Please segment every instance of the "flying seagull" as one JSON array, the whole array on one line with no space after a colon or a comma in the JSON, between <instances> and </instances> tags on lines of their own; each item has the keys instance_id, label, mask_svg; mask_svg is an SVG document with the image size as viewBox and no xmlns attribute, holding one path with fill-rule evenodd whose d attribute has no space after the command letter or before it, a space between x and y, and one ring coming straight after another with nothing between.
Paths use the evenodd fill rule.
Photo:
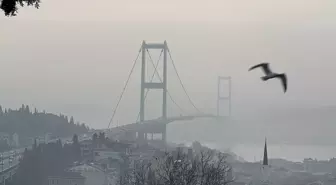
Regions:
<instances>
[{"instance_id":1,"label":"flying seagull","mask_svg":"<svg viewBox=\"0 0 336 185\"><path fill-rule=\"evenodd\" d=\"M253 66L248 70L250 71L257 68L261 67L263 70L265 74L266 75L260 78L264 81L266 81L270 79L276 78L280 78L280 79L282 82L284 92L288 91L287 90L287 78L285 73L277 74L279 73L274 73L270 70L269 65L269 63L262 63L258 64L254 66Z\"/></svg>"}]
</instances>

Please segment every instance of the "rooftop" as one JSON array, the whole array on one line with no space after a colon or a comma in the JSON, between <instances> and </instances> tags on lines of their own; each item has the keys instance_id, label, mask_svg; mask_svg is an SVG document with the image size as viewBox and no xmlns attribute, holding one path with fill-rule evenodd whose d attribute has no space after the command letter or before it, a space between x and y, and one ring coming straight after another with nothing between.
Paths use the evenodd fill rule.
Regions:
<instances>
[{"instance_id":1,"label":"rooftop","mask_svg":"<svg viewBox=\"0 0 336 185\"><path fill-rule=\"evenodd\" d=\"M103 170L96 166L85 164L80 164L82 165L75 166L68 169L67 171L72 172L99 172L103 171Z\"/></svg>"}]
</instances>

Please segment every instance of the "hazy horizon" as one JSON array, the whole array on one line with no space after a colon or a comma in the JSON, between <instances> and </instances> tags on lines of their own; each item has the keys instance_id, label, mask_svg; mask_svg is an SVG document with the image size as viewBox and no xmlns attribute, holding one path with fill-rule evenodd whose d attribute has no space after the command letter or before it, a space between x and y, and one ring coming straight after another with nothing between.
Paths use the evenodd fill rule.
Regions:
<instances>
[{"instance_id":1,"label":"hazy horizon","mask_svg":"<svg viewBox=\"0 0 336 185\"><path fill-rule=\"evenodd\" d=\"M0 46L3 52L1 74L3 79L9 79L2 83L3 101L4 107L18 107L23 103L52 112L61 112L75 116L80 121L85 122L94 127L104 127L107 123L141 44L142 40L167 41L178 70L192 98L200 109L214 114L216 110L217 76L232 76L233 82L232 90L233 116L238 117L254 113L259 109L280 109L314 107L322 107L326 105L335 105L334 90L328 86L333 67L331 45L327 47L328 43L333 44L331 37L332 32L328 29L301 28L303 33L300 33L300 26L279 30L272 28L268 28L270 34L264 35L265 29L257 27L250 27L247 33L245 29L239 30L237 25L210 24L206 27L192 23L191 25L179 24L179 33L171 31L177 28L169 25L165 27L164 23L153 30L130 25L124 27L117 24L111 24L86 22L78 23L34 21L29 24L23 24L4 21L5 27L1 31L3 35L8 35L14 27L20 30L24 28L27 34L21 34L14 37L7 37ZM284 95L279 81L275 80L264 83L260 81L261 71L246 72L250 66L261 61L270 62L273 70L287 73L289 80L288 92ZM129 86L117 115L126 110L132 110L135 119L139 106L140 60L139 60ZM178 100L189 111L194 111L188 102L169 62L168 77L168 86L174 98ZM148 101L159 101L153 108L158 110L160 106L159 92L151 92ZM315 35L321 32L324 45L316 45ZM300 52L287 47L288 40L292 41L291 47L300 48ZM129 32L129 36L124 38L118 35L124 33L124 29ZM323 65L318 66L317 58L324 58ZM159 117L159 111L151 110L154 114L149 117ZM159 52L151 51L156 62ZM311 56L306 55L311 50L317 51ZM134 121L126 119L120 122ZM274 32L279 37L273 37ZM209 38L206 34L214 36ZM309 44L310 39L315 39ZM248 109L253 105L254 109ZM92 112L94 116L87 114Z\"/></svg>"}]
</instances>

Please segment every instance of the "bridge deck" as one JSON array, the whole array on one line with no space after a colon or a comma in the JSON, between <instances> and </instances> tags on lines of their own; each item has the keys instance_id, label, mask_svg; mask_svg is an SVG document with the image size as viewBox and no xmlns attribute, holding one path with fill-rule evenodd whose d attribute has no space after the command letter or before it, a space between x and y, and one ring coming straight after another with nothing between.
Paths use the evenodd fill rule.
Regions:
<instances>
[{"instance_id":1,"label":"bridge deck","mask_svg":"<svg viewBox=\"0 0 336 185\"><path fill-rule=\"evenodd\" d=\"M196 118L216 118L218 117L210 114L199 114L201 115L182 116L174 117L170 117L165 119L161 118L143 121L144 122L138 122L121 126L117 127L110 128L110 132L117 134L123 131L130 132L138 132L136 131L142 132L140 131L151 133L160 133L164 128L166 124L177 121L187 121L192 120Z\"/></svg>"}]
</instances>

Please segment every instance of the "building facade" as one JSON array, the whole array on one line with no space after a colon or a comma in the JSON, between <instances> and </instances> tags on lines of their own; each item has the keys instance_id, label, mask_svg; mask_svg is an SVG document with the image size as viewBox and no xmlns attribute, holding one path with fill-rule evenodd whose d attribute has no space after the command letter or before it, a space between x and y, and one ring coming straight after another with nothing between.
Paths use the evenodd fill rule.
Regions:
<instances>
[{"instance_id":1,"label":"building facade","mask_svg":"<svg viewBox=\"0 0 336 185\"><path fill-rule=\"evenodd\" d=\"M85 177L85 185L115 185L117 181L117 175L112 173L109 173L98 166L97 166L93 164L81 164L83 165L78 165L70 168L66 171L77 172L81 174L81 175Z\"/></svg>"},{"instance_id":2,"label":"building facade","mask_svg":"<svg viewBox=\"0 0 336 185\"><path fill-rule=\"evenodd\" d=\"M84 158L82 159L88 160L92 160L93 156L93 145L92 140L85 140L80 142L81 156Z\"/></svg>"},{"instance_id":3,"label":"building facade","mask_svg":"<svg viewBox=\"0 0 336 185\"><path fill-rule=\"evenodd\" d=\"M47 184L50 185L85 185L85 177L80 174L81 173L75 172L64 172L56 175L50 176L47 179Z\"/></svg>"}]
</instances>

